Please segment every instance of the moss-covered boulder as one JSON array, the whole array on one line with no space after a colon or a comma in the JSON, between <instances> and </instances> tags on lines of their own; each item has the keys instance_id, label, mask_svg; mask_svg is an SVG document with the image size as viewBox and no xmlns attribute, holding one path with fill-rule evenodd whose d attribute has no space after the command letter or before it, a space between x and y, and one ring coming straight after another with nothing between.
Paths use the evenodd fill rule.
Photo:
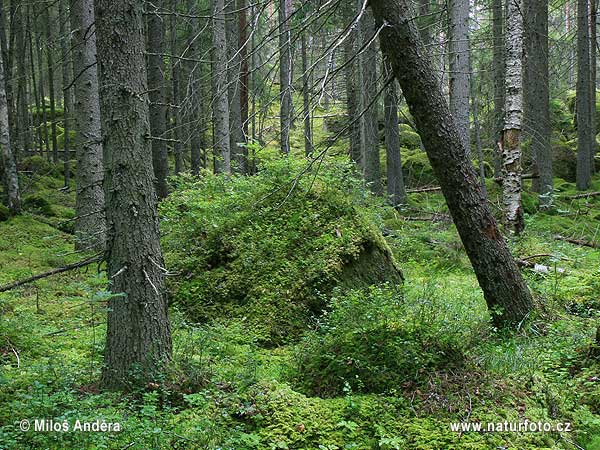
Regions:
<instances>
[{"instance_id":1,"label":"moss-covered boulder","mask_svg":"<svg viewBox=\"0 0 600 450\"><path fill-rule=\"evenodd\" d=\"M427 155L425 152L418 150L413 150L406 148L401 148L403 172L407 184L413 186L427 185L435 183L437 182Z\"/></svg>"},{"instance_id":2,"label":"moss-covered boulder","mask_svg":"<svg viewBox=\"0 0 600 450\"><path fill-rule=\"evenodd\" d=\"M340 137L344 136L348 136L348 129L349 119L346 114L337 114L335 115L329 115L324 118L323 123L323 127L325 132L332 135Z\"/></svg>"},{"instance_id":3,"label":"moss-covered boulder","mask_svg":"<svg viewBox=\"0 0 600 450\"><path fill-rule=\"evenodd\" d=\"M399 131L399 140L400 146L405 148L412 149L420 149L421 145L421 139L418 133L411 131L407 130Z\"/></svg>"},{"instance_id":4,"label":"moss-covered boulder","mask_svg":"<svg viewBox=\"0 0 600 450\"><path fill-rule=\"evenodd\" d=\"M576 173L577 159L575 150L572 144L562 139L553 140L552 145L553 170L554 176L572 182L576 180Z\"/></svg>"},{"instance_id":5,"label":"moss-covered boulder","mask_svg":"<svg viewBox=\"0 0 600 450\"><path fill-rule=\"evenodd\" d=\"M293 340L306 330L312 320L327 307L328 297L334 287L352 288L387 281L398 283L402 280L401 272L375 220L370 198L364 191L359 182L353 179L351 165L320 169L319 173L302 177L293 185L299 169L286 167L287 163L279 161L253 178L235 177L229 179L208 175L200 181L186 182L162 205L163 244L169 269L179 274L170 281L173 302L185 311L191 320L201 322L217 317L242 317L266 345L275 345Z\"/></svg>"},{"instance_id":6,"label":"moss-covered boulder","mask_svg":"<svg viewBox=\"0 0 600 450\"><path fill-rule=\"evenodd\" d=\"M51 217L56 215L56 214L50 202L45 198L39 195L33 194L28 196L23 199L22 204L23 208L42 215Z\"/></svg>"}]
</instances>

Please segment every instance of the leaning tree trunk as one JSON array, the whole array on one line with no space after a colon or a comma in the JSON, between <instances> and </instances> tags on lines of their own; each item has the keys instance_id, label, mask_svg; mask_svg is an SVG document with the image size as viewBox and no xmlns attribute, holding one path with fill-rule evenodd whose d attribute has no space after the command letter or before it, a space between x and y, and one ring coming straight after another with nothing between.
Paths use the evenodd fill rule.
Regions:
<instances>
[{"instance_id":1,"label":"leaning tree trunk","mask_svg":"<svg viewBox=\"0 0 600 450\"><path fill-rule=\"evenodd\" d=\"M522 0L508 0L506 34L505 38L506 52L506 70L505 119L503 137L501 142L502 160L502 184L504 215L505 225L508 230L518 234L524 230L524 220L521 199L522 184L521 153L522 103L522 73L523 31Z\"/></svg>"},{"instance_id":2,"label":"leaning tree trunk","mask_svg":"<svg viewBox=\"0 0 600 450\"><path fill-rule=\"evenodd\" d=\"M548 34L548 0L529 0L525 2L524 21L525 32L524 36L525 58L523 77L524 116L524 129L531 141L531 150L534 161L534 175L539 175L539 179L533 179L533 188L542 195L540 197L541 207L549 206L551 199L550 195L553 191L552 153L550 140L551 134L549 104Z\"/></svg>"},{"instance_id":3,"label":"leaning tree trunk","mask_svg":"<svg viewBox=\"0 0 600 450\"><path fill-rule=\"evenodd\" d=\"M526 317L532 308L532 297L512 256L499 231L495 220L478 183L476 174L467 157L466 149L461 145L461 138L440 88L439 81L435 78L431 62L425 51L415 24L411 19L415 15L409 0L370 0L378 25L385 24L380 36L382 50L391 63L424 144L426 151L451 213L455 224L472 264L494 322L499 326L518 323Z\"/></svg>"},{"instance_id":4,"label":"leaning tree trunk","mask_svg":"<svg viewBox=\"0 0 600 450\"><path fill-rule=\"evenodd\" d=\"M171 356L172 346L163 271L164 264L160 245L156 195L153 186L153 172L150 154L147 83L144 55L145 49L143 30L143 0L96 0L96 28L98 44L98 59L101 78L101 109L105 159L105 189L108 232L107 247L107 272L111 292L123 295L111 298L109 302L105 359L105 365L102 376L102 384L109 388L122 387L126 381L134 379L145 383L154 380Z\"/></svg>"},{"instance_id":5,"label":"leaning tree trunk","mask_svg":"<svg viewBox=\"0 0 600 450\"><path fill-rule=\"evenodd\" d=\"M214 147L217 158L220 158L217 165L217 171L231 174L231 156L229 130L229 108L227 84L227 73L228 73L225 19L224 8L224 0L212 0L213 6L212 14L213 36L212 86L213 96L212 102L214 134Z\"/></svg>"},{"instance_id":6,"label":"leaning tree trunk","mask_svg":"<svg viewBox=\"0 0 600 450\"><path fill-rule=\"evenodd\" d=\"M2 178L4 190L4 194L7 199L8 208L12 214L19 214L21 209L20 194L17 170L13 153L11 147L9 120L8 107L7 103L5 73L2 59L4 55L0 51L0 169L2 169Z\"/></svg>"},{"instance_id":7,"label":"leaning tree trunk","mask_svg":"<svg viewBox=\"0 0 600 450\"><path fill-rule=\"evenodd\" d=\"M148 69L148 82L150 106L150 128L152 136L152 158L156 192L159 199L165 198L168 194L167 178L168 174L168 158L166 140L166 113L165 90L165 68L163 55L165 34L165 28L163 18L157 13L162 6L162 0L157 0L152 3L155 10L147 12L147 28L148 32L147 45L149 54L147 59Z\"/></svg>"},{"instance_id":8,"label":"leaning tree trunk","mask_svg":"<svg viewBox=\"0 0 600 450\"><path fill-rule=\"evenodd\" d=\"M290 153L290 132L292 124L292 66L291 43L291 36L289 20L288 0L279 0L279 46L280 56L279 60L280 66L280 130L281 152L286 155Z\"/></svg>"},{"instance_id":9,"label":"leaning tree trunk","mask_svg":"<svg viewBox=\"0 0 600 450\"><path fill-rule=\"evenodd\" d=\"M77 239L76 249L103 249L105 244L105 210L104 193L102 188L103 176L103 163L98 83L96 61L96 33L91 32L94 22L93 0L74 1L71 6L71 21L73 52L73 68L77 78L74 85L74 112L76 136L76 158L77 162L76 179L76 210L75 231Z\"/></svg>"},{"instance_id":10,"label":"leaning tree trunk","mask_svg":"<svg viewBox=\"0 0 600 450\"><path fill-rule=\"evenodd\" d=\"M387 170L387 195L389 203L395 207L406 203L406 194L402 170L399 137L399 127L397 103L398 103L398 94L396 84L396 80L392 79L386 87L384 95L384 117ZM392 68L384 61L384 71L387 80L393 77Z\"/></svg>"},{"instance_id":11,"label":"leaning tree trunk","mask_svg":"<svg viewBox=\"0 0 600 450\"><path fill-rule=\"evenodd\" d=\"M588 190L591 180L591 148L592 138L595 139L591 134L591 110L592 110L590 89L591 85L590 74L590 44L588 0L578 0L577 19L577 62L578 62L576 95L577 107L577 134L578 138L577 159L576 184L578 190Z\"/></svg>"},{"instance_id":12,"label":"leaning tree trunk","mask_svg":"<svg viewBox=\"0 0 600 450\"><path fill-rule=\"evenodd\" d=\"M449 88L450 110L457 124L463 144L469 154L470 146L469 94L469 73L470 69L469 58L469 0L449 0L449 28L448 32L449 44Z\"/></svg>"}]
</instances>

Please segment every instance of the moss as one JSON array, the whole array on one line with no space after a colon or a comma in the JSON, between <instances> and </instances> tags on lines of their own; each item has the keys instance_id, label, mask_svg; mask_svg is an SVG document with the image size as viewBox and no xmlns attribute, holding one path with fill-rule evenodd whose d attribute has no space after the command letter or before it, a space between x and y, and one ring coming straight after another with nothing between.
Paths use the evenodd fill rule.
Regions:
<instances>
[{"instance_id":1,"label":"moss","mask_svg":"<svg viewBox=\"0 0 600 450\"><path fill-rule=\"evenodd\" d=\"M523 191L521 197L523 211L528 214L534 214L538 211L539 202L538 198L530 193Z\"/></svg>"},{"instance_id":2,"label":"moss","mask_svg":"<svg viewBox=\"0 0 600 450\"><path fill-rule=\"evenodd\" d=\"M23 208L35 211L43 215L52 217L56 215L54 210L52 206L48 200L41 196L37 195L30 195L25 197L22 203L23 204Z\"/></svg>"},{"instance_id":3,"label":"moss","mask_svg":"<svg viewBox=\"0 0 600 450\"><path fill-rule=\"evenodd\" d=\"M411 149L420 149L421 145L421 140L420 135L413 131L400 131L399 135L399 139L400 147Z\"/></svg>"},{"instance_id":4,"label":"moss","mask_svg":"<svg viewBox=\"0 0 600 450\"><path fill-rule=\"evenodd\" d=\"M425 152L418 150L410 150L402 147L401 151L402 157L403 171L408 184L413 186L416 185L426 185L435 183L436 179L434 175L427 155Z\"/></svg>"},{"instance_id":5,"label":"moss","mask_svg":"<svg viewBox=\"0 0 600 450\"><path fill-rule=\"evenodd\" d=\"M562 139L555 140L552 143L553 171L555 176L570 182L574 182L576 178L576 172L577 160L574 146L570 143Z\"/></svg>"},{"instance_id":6,"label":"moss","mask_svg":"<svg viewBox=\"0 0 600 450\"><path fill-rule=\"evenodd\" d=\"M306 329L307 323L326 307L329 292L336 286L354 287L384 281L401 282L401 274L366 202L370 201L360 182L351 177L350 166L322 167L315 177L302 178L291 193L289 189L297 172L288 169L285 162L279 161L251 179L235 178L228 180L210 175L200 182L183 187L163 204L164 247L171 267L184 275L172 281L173 299L196 321L204 321L216 317L244 317L265 343L270 345L293 340Z\"/></svg>"}]
</instances>

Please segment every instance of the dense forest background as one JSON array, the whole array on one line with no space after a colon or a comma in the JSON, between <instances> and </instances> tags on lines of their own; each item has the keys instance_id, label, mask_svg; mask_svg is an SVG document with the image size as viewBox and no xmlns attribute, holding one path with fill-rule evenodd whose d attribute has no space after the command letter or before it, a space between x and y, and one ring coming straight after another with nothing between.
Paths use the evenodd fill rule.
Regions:
<instances>
[{"instance_id":1,"label":"dense forest background","mask_svg":"<svg viewBox=\"0 0 600 450\"><path fill-rule=\"evenodd\" d=\"M0 0L0 448L221 449L600 449L600 186L598 144L600 104L597 98L597 0L357 0L349 3L338 0ZM549 430L479 432L461 425L546 422ZM76 421L118 424L118 431L73 432ZM71 431L57 431L53 424L67 424Z\"/></svg>"}]
</instances>

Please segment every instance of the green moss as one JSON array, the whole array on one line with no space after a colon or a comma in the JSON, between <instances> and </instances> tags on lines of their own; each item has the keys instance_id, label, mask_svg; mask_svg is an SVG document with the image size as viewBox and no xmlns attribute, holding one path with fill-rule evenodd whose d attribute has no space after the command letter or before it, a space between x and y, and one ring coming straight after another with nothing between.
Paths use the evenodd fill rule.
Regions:
<instances>
[{"instance_id":1,"label":"green moss","mask_svg":"<svg viewBox=\"0 0 600 450\"><path fill-rule=\"evenodd\" d=\"M421 140L420 136L415 131L400 131L399 135L399 139L400 147L411 149L420 149L421 144Z\"/></svg>"},{"instance_id":2,"label":"green moss","mask_svg":"<svg viewBox=\"0 0 600 450\"><path fill-rule=\"evenodd\" d=\"M410 150L405 148L401 148L403 170L407 184L412 186L417 185L426 185L435 183L436 179L434 175L427 155L425 152L418 150Z\"/></svg>"},{"instance_id":3,"label":"green moss","mask_svg":"<svg viewBox=\"0 0 600 450\"><path fill-rule=\"evenodd\" d=\"M22 204L23 208L27 209L32 210L46 216L55 216L56 214L52 206L49 201L45 198L41 196L37 195L29 195L24 198Z\"/></svg>"},{"instance_id":4,"label":"green moss","mask_svg":"<svg viewBox=\"0 0 600 450\"><path fill-rule=\"evenodd\" d=\"M254 177L225 179L208 175L200 182L184 185L163 204L164 248L171 267L184 275L172 281L173 299L196 321L225 316L244 317L267 344L281 343L293 339L306 329L307 323L326 306L328 293L338 284L351 287L384 281L401 282L401 275L388 246L374 221L375 216L369 206L370 198L364 191L361 183L353 178L351 165L322 166L318 174L301 178L291 191L298 168L290 170L288 163L279 161Z\"/></svg>"},{"instance_id":5,"label":"green moss","mask_svg":"<svg viewBox=\"0 0 600 450\"><path fill-rule=\"evenodd\" d=\"M539 199L531 193L524 191L521 195L521 199L523 210L526 214L534 214L538 210L539 204Z\"/></svg>"}]
</instances>

